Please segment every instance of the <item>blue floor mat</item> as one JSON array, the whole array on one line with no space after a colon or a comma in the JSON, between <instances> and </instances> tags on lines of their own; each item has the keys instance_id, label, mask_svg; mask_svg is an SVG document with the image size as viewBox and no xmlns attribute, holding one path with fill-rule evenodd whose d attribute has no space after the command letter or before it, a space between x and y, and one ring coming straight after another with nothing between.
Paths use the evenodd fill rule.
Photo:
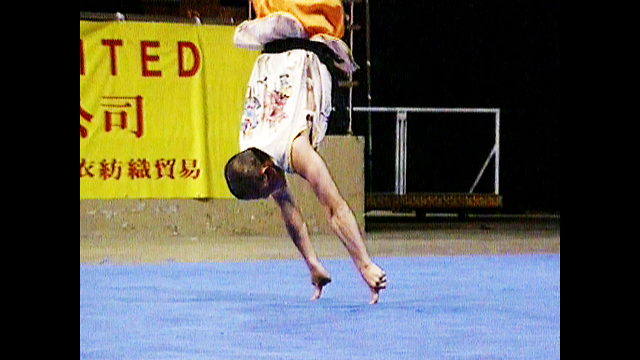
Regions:
<instances>
[{"instance_id":1,"label":"blue floor mat","mask_svg":"<svg viewBox=\"0 0 640 360\"><path fill-rule=\"evenodd\" d=\"M350 260L327 260L323 262L332 275L333 282L326 287L322 298L315 303L308 300L313 291L304 261L264 261L237 263L212 263L123 266L112 265L80 266L80 359L209 359L521 359L560 359L560 255L520 255L515 256L489 256L378 258L374 259L388 274L388 289L382 291L379 305L368 306L369 291Z\"/></svg>"}]
</instances>

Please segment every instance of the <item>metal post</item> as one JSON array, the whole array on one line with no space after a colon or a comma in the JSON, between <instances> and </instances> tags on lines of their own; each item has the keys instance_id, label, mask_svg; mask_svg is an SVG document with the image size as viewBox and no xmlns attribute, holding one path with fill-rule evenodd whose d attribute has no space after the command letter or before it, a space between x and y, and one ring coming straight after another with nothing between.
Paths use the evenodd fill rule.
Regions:
<instances>
[{"instance_id":1,"label":"metal post","mask_svg":"<svg viewBox=\"0 0 640 360\"><path fill-rule=\"evenodd\" d=\"M349 87L349 117L348 134L353 135L352 125L353 119L352 115L353 99L353 73L348 73ZM350 1L350 5L349 22L348 26L350 34L350 40L349 45L353 56L354 45L353 47L354 39L354 28L355 24L354 19L354 1Z\"/></svg>"},{"instance_id":2,"label":"metal post","mask_svg":"<svg viewBox=\"0 0 640 360\"><path fill-rule=\"evenodd\" d=\"M492 157L495 156L496 152L497 149L495 145L494 146L489 155L485 161L469 192L470 195L474 192L475 188L479 182L485 171ZM494 192L495 190L495 182L494 184Z\"/></svg>"},{"instance_id":3,"label":"metal post","mask_svg":"<svg viewBox=\"0 0 640 360\"><path fill-rule=\"evenodd\" d=\"M372 104L371 87L371 63L370 40L370 12L369 1L367 0L365 2L366 19L365 34L366 56L366 64L365 62L366 69L367 91L367 104L370 109ZM369 192L373 192L372 180L373 178L373 169L372 146L372 112L368 111L367 115L368 137L368 153L369 183L368 188Z\"/></svg>"},{"instance_id":4,"label":"metal post","mask_svg":"<svg viewBox=\"0 0 640 360\"><path fill-rule=\"evenodd\" d=\"M495 146L494 144L495 150L495 163L494 172L495 170L494 179L494 192L497 196L499 193L499 179L500 157L500 109L496 109L495 116Z\"/></svg>"},{"instance_id":5,"label":"metal post","mask_svg":"<svg viewBox=\"0 0 640 360\"><path fill-rule=\"evenodd\" d=\"M396 174L395 193L398 195L402 195L406 194L406 166L407 158L406 154L407 150L407 111L398 111L396 118Z\"/></svg>"},{"instance_id":6,"label":"metal post","mask_svg":"<svg viewBox=\"0 0 640 360\"><path fill-rule=\"evenodd\" d=\"M371 107L372 102L371 87L371 63L370 40L370 13L369 2L370 1L366 0L365 4L366 8L366 27L365 31L366 35L366 66L367 88L367 95L368 107ZM369 121L371 121L371 112L369 112Z\"/></svg>"}]
</instances>

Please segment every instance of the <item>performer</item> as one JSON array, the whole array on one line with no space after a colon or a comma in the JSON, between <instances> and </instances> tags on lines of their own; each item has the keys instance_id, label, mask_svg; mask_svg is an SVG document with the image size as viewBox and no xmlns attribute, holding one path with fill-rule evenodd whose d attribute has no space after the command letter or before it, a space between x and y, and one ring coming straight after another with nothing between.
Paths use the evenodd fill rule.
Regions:
<instances>
[{"instance_id":1,"label":"performer","mask_svg":"<svg viewBox=\"0 0 640 360\"><path fill-rule=\"evenodd\" d=\"M332 73L356 71L357 67L346 44L341 39L344 33L344 14L341 0L252 0L258 18L242 22L235 31L234 42L237 46L264 51L256 60L249 82L246 95L239 140L241 152L230 159L225 167L225 175L230 191L239 199L247 200L272 197L278 205L288 233L306 261L315 290L312 300L320 298L323 287L331 281L330 274L322 265L312 246L306 225L286 181L285 172L298 174L310 184L326 214L332 228L348 251L362 277L372 292L371 304L378 303L379 290L386 288L386 274L370 257L365 246L362 234L352 211L339 192L324 161L315 150L325 135L332 108Z\"/></svg>"}]
</instances>

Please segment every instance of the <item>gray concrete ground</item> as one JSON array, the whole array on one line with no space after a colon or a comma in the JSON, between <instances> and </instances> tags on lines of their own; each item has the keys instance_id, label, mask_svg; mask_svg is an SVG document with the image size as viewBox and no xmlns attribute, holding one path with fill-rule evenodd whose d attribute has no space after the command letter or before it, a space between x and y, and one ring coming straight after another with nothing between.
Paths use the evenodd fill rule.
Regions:
<instances>
[{"instance_id":1,"label":"gray concrete ground","mask_svg":"<svg viewBox=\"0 0 640 360\"><path fill-rule=\"evenodd\" d=\"M477 254L560 254L560 215L527 215L523 216L493 215L471 215L462 221L453 215L434 214L421 219L411 215L376 212L366 214L366 225L365 240L372 257L468 255ZM244 234L226 235L204 232L183 233L176 231L147 229L136 231L119 228L106 228L100 231L80 233L80 262L90 264L106 263L115 264L180 262L210 262L285 259L300 259L299 254L287 235L248 235ZM349 256L336 236L323 234L312 234L312 241L322 259L343 259Z\"/></svg>"}]
</instances>

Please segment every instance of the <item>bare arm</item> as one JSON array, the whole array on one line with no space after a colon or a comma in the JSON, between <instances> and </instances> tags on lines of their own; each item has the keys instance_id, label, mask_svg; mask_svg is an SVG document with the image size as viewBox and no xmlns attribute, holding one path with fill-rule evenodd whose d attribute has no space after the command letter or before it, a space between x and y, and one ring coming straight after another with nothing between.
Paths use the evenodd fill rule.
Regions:
<instances>
[{"instance_id":1,"label":"bare arm","mask_svg":"<svg viewBox=\"0 0 640 360\"><path fill-rule=\"evenodd\" d=\"M289 234L294 243L302 255L311 273L312 280L315 290L312 300L316 300L321 296L322 288L331 281L329 273L322 265L319 260L311 243L307 228L300 211L289 189L286 185L285 187L271 195L279 206L284 223Z\"/></svg>"},{"instance_id":2,"label":"bare arm","mask_svg":"<svg viewBox=\"0 0 640 360\"><path fill-rule=\"evenodd\" d=\"M359 270L363 278L373 292L371 303L376 303L378 299L378 291L386 287L386 273L372 261L365 246L363 237L352 211L340 194L334 182L324 161L317 152L313 149L308 141L308 137L305 133L294 140L292 151L292 160L295 171L309 182L324 210L331 226L342 242Z\"/></svg>"}]
</instances>

